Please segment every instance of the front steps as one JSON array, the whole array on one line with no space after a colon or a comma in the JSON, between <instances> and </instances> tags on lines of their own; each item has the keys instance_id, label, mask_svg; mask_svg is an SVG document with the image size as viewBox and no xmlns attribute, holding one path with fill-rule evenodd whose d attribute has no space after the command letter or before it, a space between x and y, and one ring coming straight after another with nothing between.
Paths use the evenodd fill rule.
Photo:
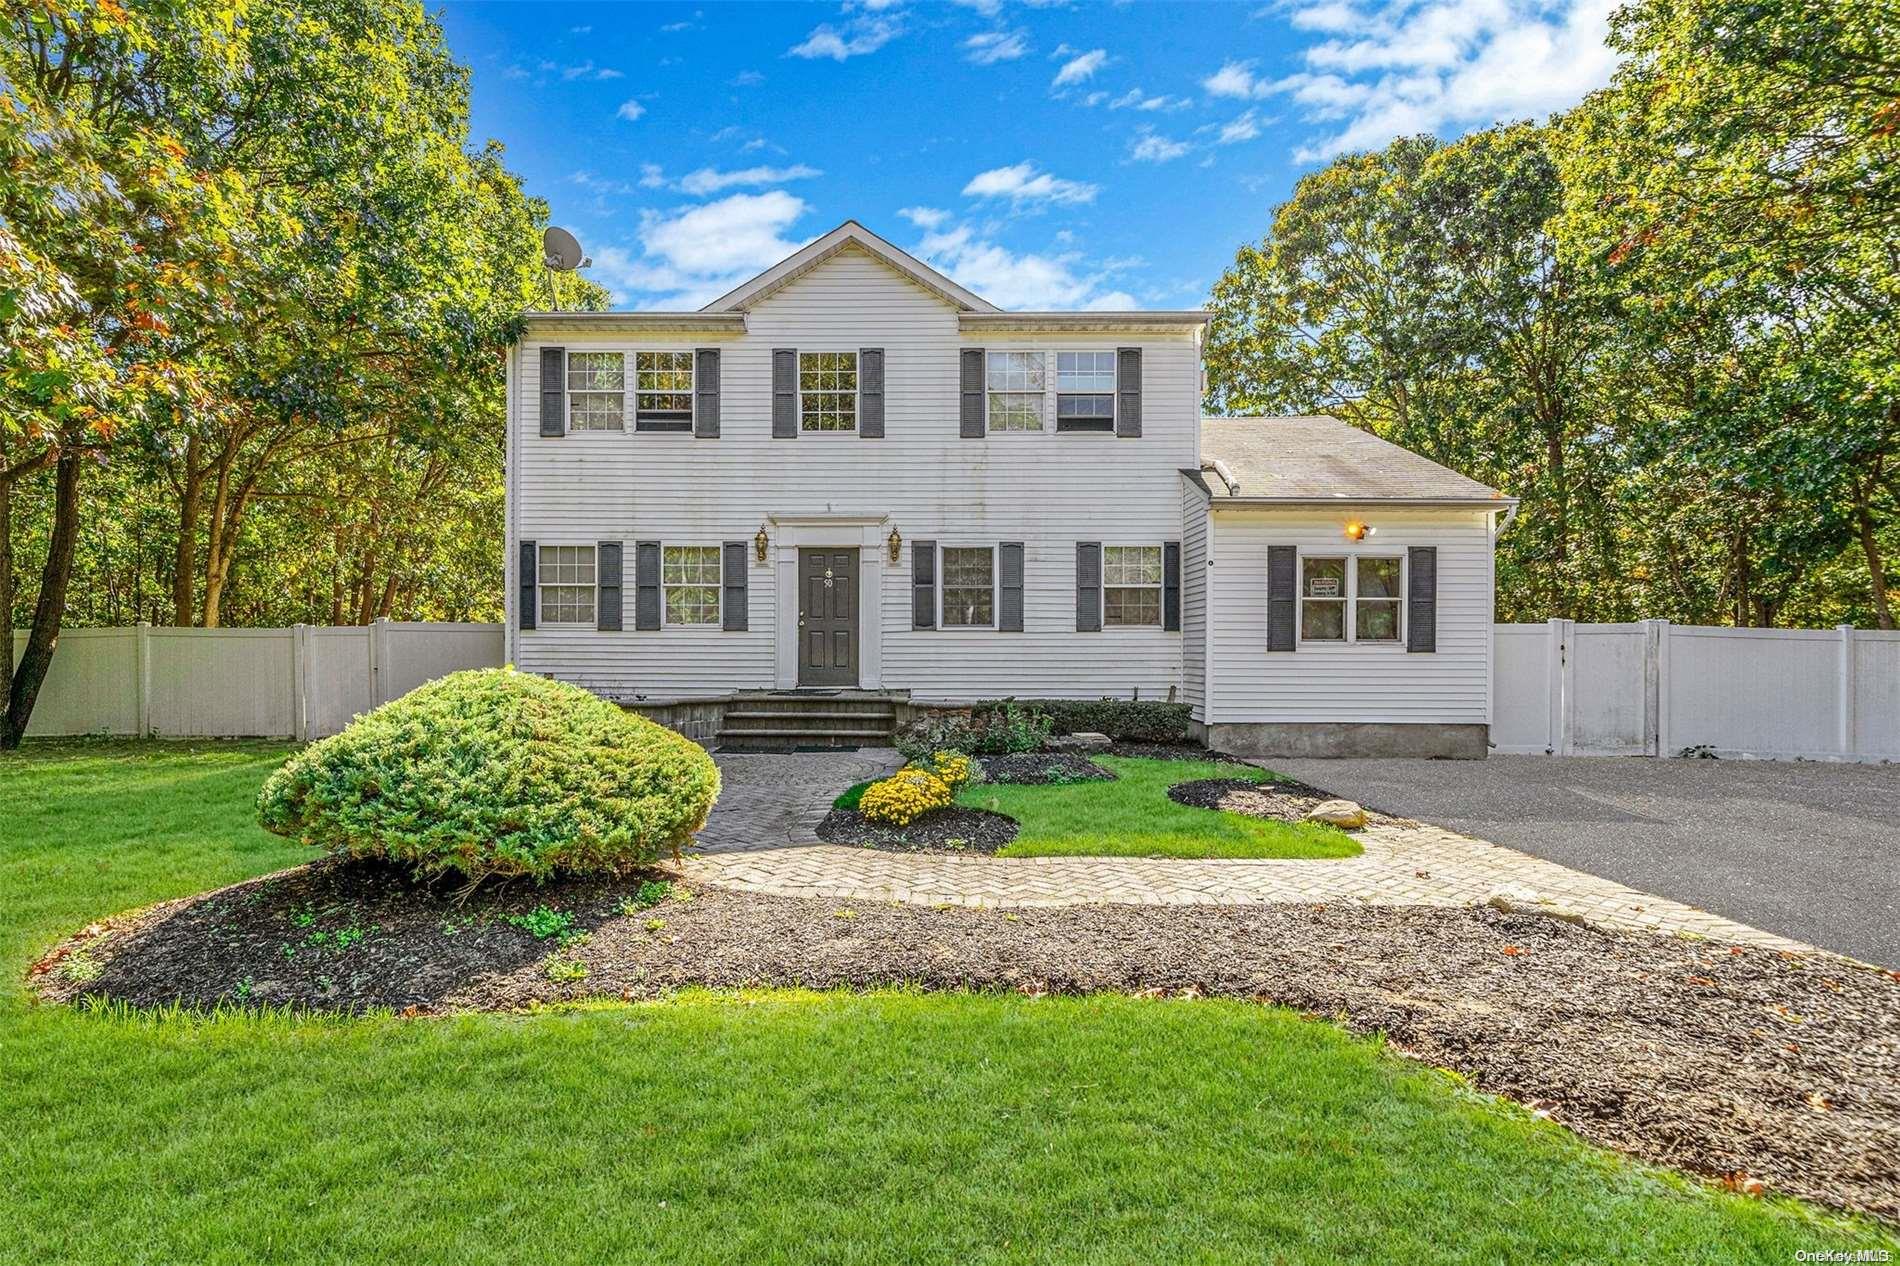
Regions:
<instances>
[{"instance_id":1,"label":"front steps","mask_svg":"<svg viewBox=\"0 0 1900 1266\"><path fill-rule=\"evenodd\" d=\"M839 688L735 693L728 701L717 740L721 748L779 751L845 749L864 746L887 747L893 742L898 705L904 693Z\"/></svg>"}]
</instances>

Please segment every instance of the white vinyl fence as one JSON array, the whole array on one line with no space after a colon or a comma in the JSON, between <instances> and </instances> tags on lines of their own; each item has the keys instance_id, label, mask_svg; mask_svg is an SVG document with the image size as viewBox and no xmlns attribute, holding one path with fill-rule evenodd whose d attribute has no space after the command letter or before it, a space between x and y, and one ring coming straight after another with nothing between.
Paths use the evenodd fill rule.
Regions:
<instances>
[{"instance_id":1,"label":"white vinyl fence","mask_svg":"<svg viewBox=\"0 0 1900 1266\"><path fill-rule=\"evenodd\" d=\"M214 629L151 627L63 631L28 727L29 737L97 734L172 737L272 737L310 739L338 732L355 716L435 678L460 669L501 665L504 633L498 624L376 622L369 626ZM25 631L16 632L16 659L24 648Z\"/></svg>"},{"instance_id":2,"label":"white vinyl fence","mask_svg":"<svg viewBox=\"0 0 1900 1266\"><path fill-rule=\"evenodd\" d=\"M1724 755L1851 760L1900 760L1900 632L1697 627L1658 621L1592 625L1556 619L1543 624L1494 627L1492 742L1501 753L1676 756L1697 748Z\"/></svg>"}]
</instances>

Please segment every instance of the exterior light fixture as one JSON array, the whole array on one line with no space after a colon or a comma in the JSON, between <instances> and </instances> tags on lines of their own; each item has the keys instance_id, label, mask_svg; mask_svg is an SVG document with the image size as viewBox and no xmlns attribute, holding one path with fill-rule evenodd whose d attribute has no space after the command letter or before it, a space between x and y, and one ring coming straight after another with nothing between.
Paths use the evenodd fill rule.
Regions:
<instances>
[{"instance_id":1,"label":"exterior light fixture","mask_svg":"<svg viewBox=\"0 0 1900 1266\"><path fill-rule=\"evenodd\" d=\"M763 563L767 560L769 538L766 527L762 522L754 538L755 554L758 562Z\"/></svg>"},{"instance_id":2,"label":"exterior light fixture","mask_svg":"<svg viewBox=\"0 0 1900 1266\"><path fill-rule=\"evenodd\" d=\"M1376 528L1361 521L1354 519L1347 522L1344 528L1344 536L1351 541L1358 542L1366 539L1376 534Z\"/></svg>"},{"instance_id":3,"label":"exterior light fixture","mask_svg":"<svg viewBox=\"0 0 1900 1266\"><path fill-rule=\"evenodd\" d=\"M902 540L901 534L894 524L887 538L887 544L889 559L894 564L898 562L901 556Z\"/></svg>"}]
</instances>

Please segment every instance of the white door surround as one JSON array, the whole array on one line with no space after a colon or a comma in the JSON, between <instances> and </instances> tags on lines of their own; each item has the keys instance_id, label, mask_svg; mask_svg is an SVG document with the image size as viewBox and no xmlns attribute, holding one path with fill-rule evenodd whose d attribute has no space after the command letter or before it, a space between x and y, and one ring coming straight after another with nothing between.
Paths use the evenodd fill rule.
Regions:
<instances>
[{"instance_id":1,"label":"white door surround","mask_svg":"<svg viewBox=\"0 0 1900 1266\"><path fill-rule=\"evenodd\" d=\"M881 687L882 580L888 563L887 540L891 525L889 513L768 513L765 521L776 574L777 614L774 683L777 689L788 690L797 688L799 637L799 549L806 547L858 548L859 552L859 688L876 689Z\"/></svg>"}]
</instances>

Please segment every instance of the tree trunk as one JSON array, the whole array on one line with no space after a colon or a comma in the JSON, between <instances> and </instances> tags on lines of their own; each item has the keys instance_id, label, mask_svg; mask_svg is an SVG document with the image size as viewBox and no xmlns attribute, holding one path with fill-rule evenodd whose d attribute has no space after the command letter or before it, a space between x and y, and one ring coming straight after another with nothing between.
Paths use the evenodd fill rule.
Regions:
<instances>
[{"instance_id":1,"label":"tree trunk","mask_svg":"<svg viewBox=\"0 0 1900 1266\"><path fill-rule=\"evenodd\" d=\"M79 493L82 453L75 445L61 449L56 464L53 526L27 644L10 686L5 717L0 719L0 750L15 750L23 739L36 699L50 665L58 639L73 562L80 515Z\"/></svg>"},{"instance_id":2,"label":"tree trunk","mask_svg":"<svg viewBox=\"0 0 1900 1266\"><path fill-rule=\"evenodd\" d=\"M193 435L187 442L183 477L179 482L179 532L175 548L173 587L173 625L188 628L195 622L196 537L204 471L200 463L201 452L199 438Z\"/></svg>"},{"instance_id":3,"label":"tree trunk","mask_svg":"<svg viewBox=\"0 0 1900 1266\"><path fill-rule=\"evenodd\" d=\"M1872 603L1877 627L1883 630L1893 630L1896 626L1889 599L1884 570L1884 563L1875 530L1875 523L1867 494L1857 490L1856 513L1859 540L1868 566L1871 584Z\"/></svg>"}]
</instances>

